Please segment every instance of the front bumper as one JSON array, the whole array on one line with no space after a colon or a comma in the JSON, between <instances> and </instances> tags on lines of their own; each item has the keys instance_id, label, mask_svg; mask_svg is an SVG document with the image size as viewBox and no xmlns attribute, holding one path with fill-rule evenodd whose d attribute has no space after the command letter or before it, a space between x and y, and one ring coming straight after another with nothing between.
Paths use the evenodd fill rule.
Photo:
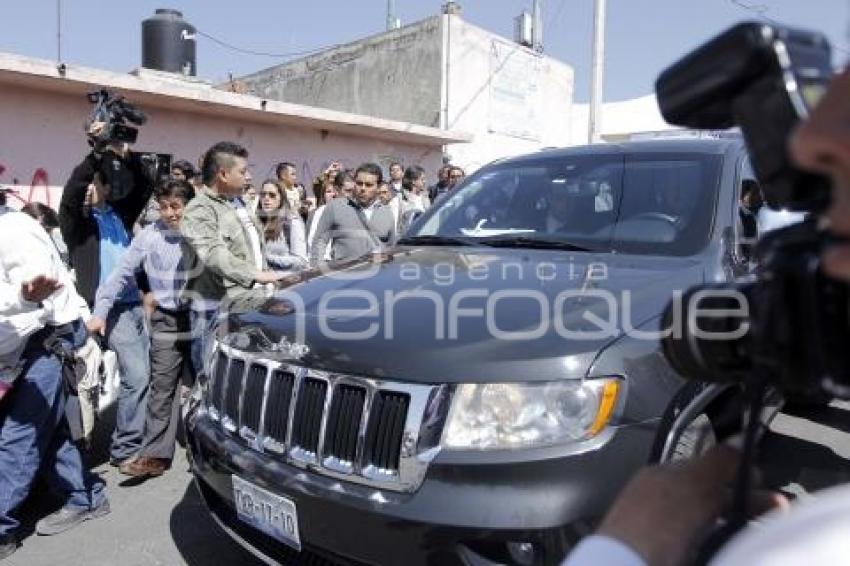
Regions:
<instances>
[{"instance_id":1,"label":"front bumper","mask_svg":"<svg viewBox=\"0 0 850 566\"><path fill-rule=\"evenodd\" d=\"M560 456L550 450L531 453L526 461L517 457L520 452L486 462L487 454L467 456L442 453L430 464L425 481L415 493L400 493L344 482L290 466L251 448L241 438L231 435L202 411L188 415L189 446L197 485L212 514L238 541L266 560L292 564L298 553L238 521L233 504L232 474L290 499L296 504L303 550L333 563L418 564L465 564L510 563L506 542L527 542L535 544L537 563L559 563L569 545L597 520L630 475L646 462L655 432L654 422L615 429L595 447L580 454Z\"/></svg>"}]
</instances>

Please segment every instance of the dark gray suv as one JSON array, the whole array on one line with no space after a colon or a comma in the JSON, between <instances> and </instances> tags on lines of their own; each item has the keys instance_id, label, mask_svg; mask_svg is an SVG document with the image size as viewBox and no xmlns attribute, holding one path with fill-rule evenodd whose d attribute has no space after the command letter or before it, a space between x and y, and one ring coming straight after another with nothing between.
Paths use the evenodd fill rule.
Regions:
<instances>
[{"instance_id":1,"label":"dark gray suv","mask_svg":"<svg viewBox=\"0 0 850 566\"><path fill-rule=\"evenodd\" d=\"M663 308L691 285L726 280L749 270L739 205L740 188L754 180L740 139L676 139L552 150L496 162L480 170L429 210L395 246L363 258L304 273L278 292L233 306L218 331L206 378L186 419L194 475L210 511L231 535L267 561L289 562L309 554L340 563L415 564L557 564L577 538L589 531L632 472L652 459L674 413L697 392L670 368L660 352L661 320ZM698 418L711 423L709 410Z\"/></svg>"}]
</instances>

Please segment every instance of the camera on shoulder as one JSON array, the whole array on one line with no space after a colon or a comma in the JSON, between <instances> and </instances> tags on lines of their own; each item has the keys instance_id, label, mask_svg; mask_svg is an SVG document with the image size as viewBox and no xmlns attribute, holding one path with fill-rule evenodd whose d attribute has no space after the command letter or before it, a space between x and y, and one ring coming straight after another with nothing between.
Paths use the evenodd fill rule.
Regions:
<instances>
[{"instance_id":1,"label":"camera on shoulder","mask_svg":"<svg viewBox=\"0 0 850 566\"><path fill-rule=\"evenodd\" d=\"M88 94L88 99L94 106L86 125L89 145L97 152L102 152L112 143L135 143L138 135L138 128L128 125L128 122L140 126L146 122L147 118L143 112L133 105L125 100L124 97L105 89L101 89ZM104 124L98 129L92 132L92 126L97 123Z\"/></svg>"},{"instance_id":2,"label":"camera on shoulder","mask_svg":"<svg viewBox=\"0 0 850 566\"><path fill-rule=\"evenodd\" d=\"M806 119L823 94L832 76L830 45L823 34L756 22L745 22L732 27L667 68L655 83L661 113L670 124L700 129L718 129L739 126L746 143L754 171L761 184L766 202L774 208L806 212L805 221L769 233L756 245L756 273L732 285L690 289L685 298L700 296L701 300L685 300L684 329L664 340L664 353L681 374L701 381L771 386L790 399L823 401L833 397L850 398L850 305L847 285L823 275L819 256L832 239L818 221L830 201L831 184L827 178L798 169L789 155L788 140L799 120ZM674 315L671 304L665 316L669 324Z\"/></svg>"},{"instance_id":3,"label":"camera on shoulder","mask_svg":"<svg viewBox=\"0 0 850 566\"><path fill-rule=\"evenodd\" d=\"M144 125L148 118L139 108L127 101L124 97L106 89L101 89L88 94L88 100L94 105L85 126L89 145L98 159L98 170L102 182L110 187L108 201L118 201L124 199L141 183L151 186L170 173L172 155L152 152L118 152L113 149L116 144L134 144L138 138L138 126Z\"/></svg>"}]
</instances>

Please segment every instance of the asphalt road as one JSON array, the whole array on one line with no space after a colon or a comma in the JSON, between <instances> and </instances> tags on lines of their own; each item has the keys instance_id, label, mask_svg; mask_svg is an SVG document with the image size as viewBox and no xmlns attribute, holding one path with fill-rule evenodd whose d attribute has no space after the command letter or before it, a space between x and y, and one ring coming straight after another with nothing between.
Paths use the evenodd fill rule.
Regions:
<instances>
[{"instance_id":1,"label":"asphalt road","mask_svg":"<svg viewBox=\"0 0 850 566\"><path fill-rule=\"evenodd\" d=\"M45 537L32 534L36 520L56 508L54 502L43 494L45 486L26 505L24 516L27 534L17 552L0 564L27 566L205 566L209 565L256 566L263 564L229 538L209 516L194 486L183 448L178 446L172 468L162 476L134 485L134 480L118 473L118 469L108 465L108 431L112 421L108 416L98 425L103 425L88 458L93 471L106 480L111 509L109 516L87 522L67 532L51 537Z\"/></svg>"},{"instance_id":2,"label":"asphalt road","mask_svg":"<svg viewBox=\"0 0 850 566\"><path fill-rule=\"evenodd\" d=\"M41 492L25 506L26 534L21 548L3 564L27 566L102 566L207 565L254 566L261 563L229 539L208 516L194 488L183 451L179 449L172 469L163 476L138 485L128 485L127 479L105 463L107 438L100 437L92 451L92 469L107 480L112 513L104 518L88 522L75 529L54 537L42 537L31 534L36 519L51 510L49 499ZM850 479L850 403L835 403L816 412L806 411L779 415L763 444L763 465L766 483L801 498L811 497L812 492Z\"/></svg>"}]
</instances>

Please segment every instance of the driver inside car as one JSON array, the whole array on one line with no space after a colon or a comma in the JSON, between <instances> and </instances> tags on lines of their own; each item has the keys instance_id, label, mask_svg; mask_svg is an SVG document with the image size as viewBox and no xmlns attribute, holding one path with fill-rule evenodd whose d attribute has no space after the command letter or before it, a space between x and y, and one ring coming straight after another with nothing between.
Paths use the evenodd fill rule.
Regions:
<instances>
[{"instance_id":1,"label":"driver inside car","mask_svg":"<svg viewBox=\"0 0 850 566\"><path fill-rule=\"evenodd\" d=\"M547 206L541 232L552 235L560 235L585 236L593 233L600 227L599 222L604 219L595 210L597 191L595 186L591 186L588 181L581 179L554 180L548 183L546 199Z\"/></svg>"},{"instance_id":2,"label":"driver inside car","mask_svg":"<svg viewBox=\"0 0 850 566\"><path fill-rule=\"evenodd\" d=\"M656 187L654 191L654 199L655 209L658 213L669 217L672 223L678 227L683 221L685 210L684 198L681 191L677 185L667 184Z\"/></svg>"},{"instance_id":3,"label":"driver inside car","mask_svg":"<svg viewBox=\"0 0 850 566\"><path fill-rule=\"evenodd\" d=\"M549 193L547 199L548 206L544 223L544 231L548 234L555 234L566 232L570 223L570 202L573 197L573 192L565 185L552 184L550 184Z\"/></svg>"}]
</instances>

